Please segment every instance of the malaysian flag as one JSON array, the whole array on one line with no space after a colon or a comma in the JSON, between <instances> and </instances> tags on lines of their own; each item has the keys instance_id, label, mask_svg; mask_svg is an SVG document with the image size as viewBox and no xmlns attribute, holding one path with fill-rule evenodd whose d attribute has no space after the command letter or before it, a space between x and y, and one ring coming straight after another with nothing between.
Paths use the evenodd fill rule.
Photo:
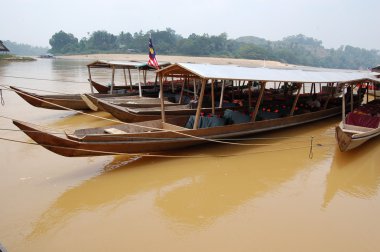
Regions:
<instances>
[{"instance_id":1,"label":"malaysian flag","mask_svg":"<svg viewBox=\"0 0 380 252\"><path fill-rule=\"evenodd\" d=\"M159 65L156 58L156 54L152 43L152 39L150 37L149 39L149 56L148 65L153 67L157 69L159 69Z\"/></svg>"}]
</instances>

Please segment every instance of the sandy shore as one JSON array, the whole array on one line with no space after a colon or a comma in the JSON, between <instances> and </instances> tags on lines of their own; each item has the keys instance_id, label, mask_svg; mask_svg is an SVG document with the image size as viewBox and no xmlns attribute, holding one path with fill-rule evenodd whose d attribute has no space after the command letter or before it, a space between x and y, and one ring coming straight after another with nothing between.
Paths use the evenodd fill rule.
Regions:
<instances>
[{"instance_id":1,"label":"sandy shore","mask_svg":"<svg viewBox=\"0 0 380 252\"><path fill-rule=\"evenodd\" d=\"M229 64L242 66L255 67L265 67L278 68L289 67L293 65L285 64L280 62L263 60L255 60L243 59L227 58L205 57L176 56L161 55L157 55L157 60L160 62L168 62L175 63L179 62L194 63L224 64ZM78 55L60 56L57 58L74 59L80 59L103 60L134 60L143 61L148 60L148 54L85 54L83 55Z\"/></svg>"}]
</instances>

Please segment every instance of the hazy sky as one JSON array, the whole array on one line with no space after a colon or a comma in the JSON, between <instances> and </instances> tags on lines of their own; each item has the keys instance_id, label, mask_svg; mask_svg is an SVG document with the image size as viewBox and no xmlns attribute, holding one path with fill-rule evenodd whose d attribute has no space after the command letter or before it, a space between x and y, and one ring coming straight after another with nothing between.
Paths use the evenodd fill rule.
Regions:
<instances>
[{"instance_id":1,"label":"hazy sky","mask_svg":"<svg viewBox=\"0 0 380 252\"><path fill-rule=\"evenodd\" d=\"M271 40L279 40L287 36L301 34L321 40L326 48L336 48L342 45L349 45L369 49L380 49L380 0L248 0L189 0L185 1L163 0L159 1L125 0L29 0L0 0L0 5L2 9L0 17L0 40L6 40L40 46L49 46L49 40L53 34L61 30L71 34L80 39L95 31L105 30L117 36L121 31L133 33L141 31L145 32L151 29L160 31L170 27L185 38L191 33L217 35L226 32L229 38L236 38L240 36L255 36Z\"/></svg>"}]
</instances>

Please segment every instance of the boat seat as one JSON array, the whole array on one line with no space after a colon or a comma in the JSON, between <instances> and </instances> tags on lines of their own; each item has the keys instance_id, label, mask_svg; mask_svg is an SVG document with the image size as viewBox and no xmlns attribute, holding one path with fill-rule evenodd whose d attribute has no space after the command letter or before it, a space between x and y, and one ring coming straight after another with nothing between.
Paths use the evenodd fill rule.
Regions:
<instances>
[{"instance_id":1,"label":"boat seat","mask_svg":"<svg viewBox=\"0 0 380 252\"><path fill-rule=\"evenodd\" d=\"M380 123L380 117L376 117L369 115L356 113L350 112L346 117L346 124L364 127L369 128L378 128Z\"/></svg>"},{"instance_id":2,"label":"boat seat","mask_svg":"<svg viewBox=\"0 0 380 252\"><path fill-rule=\"evenodd\" d=\"M218 117L214 115L215 116L200 116L199 122L198 124L198 128L207 128L221 126L225 125L225 119L223 118ZM192 114L189 118L188 122L186 123L185 128L192 129L194 125L195 121L195 116L193 115Z\"/></svg>"},{"instance_id":3,"label":"boat seat","mask_svg":"<svg viewBox=\"0 0 380 252\"><path fill-rule=\"evenodd\" d=\"M110 134L125 134L128 133L124 131L119 129L113 128L108 128L103 130L105 131L103 132Z\"/></svg>"},{"instance_id":4,"label":"boat seat","mask_svg":"<svg viewBox=\"0 0 380 252\"><path fill-rule=\"evenodd\" d=\"M238 111L233 111L229 109L226 109L224 112L223 119L224 117L228 125L229 124L235 124L246 123L250 121L250 116L248 115L246 115Z\"/></svg>"}]
</instances>

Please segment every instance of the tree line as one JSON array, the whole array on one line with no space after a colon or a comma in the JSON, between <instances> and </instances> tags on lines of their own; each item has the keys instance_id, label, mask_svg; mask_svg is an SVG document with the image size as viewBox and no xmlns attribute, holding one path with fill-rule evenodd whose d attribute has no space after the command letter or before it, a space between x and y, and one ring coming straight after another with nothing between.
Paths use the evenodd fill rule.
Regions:
<instances>
[{"instance_id":1,"label":"tree line","mask_svg":"<svg viewBox=\"0 0 380 252\"><path fill-rule=\"evenodd\" d=\"M166 55L207 56L237 58L280 61L284 63L309 66L331 68L356 69L366 69L380 64L380 52L377 50L368 50L347 45L339 47L338 49L328 49L323 47L322 41L302 35L302 34L286 37L279 41L271 41L256 37L251 36L241 37L237 39L229 39L225 32L217 36L191 34L186 39L168 27L165 31L153 30L143 33L142 31L132 34L128 32L122 32L118 35L114 35L106 31L96 31L81 39L76 38L73 34L60 31L54 34L49 41L51 47L50 52L54 54L78 54L101 53L147 53L148 41L150 36L152 37L154 46L157 54Z\"/></svg>"},{"instance_id":2,"label":"tree line","mask_svg":"<svg viewBox=\"0 0 380 252\"><path fill-rule=\"evenodd\" d=\"M4 45L9 49L11 54L20 55L36 56L37 55L45 54L49 49L48 47L41 47L33 46L26 44L18 43L7 40L5 42L4 40Z\"/></svg>"}]
</instances>

